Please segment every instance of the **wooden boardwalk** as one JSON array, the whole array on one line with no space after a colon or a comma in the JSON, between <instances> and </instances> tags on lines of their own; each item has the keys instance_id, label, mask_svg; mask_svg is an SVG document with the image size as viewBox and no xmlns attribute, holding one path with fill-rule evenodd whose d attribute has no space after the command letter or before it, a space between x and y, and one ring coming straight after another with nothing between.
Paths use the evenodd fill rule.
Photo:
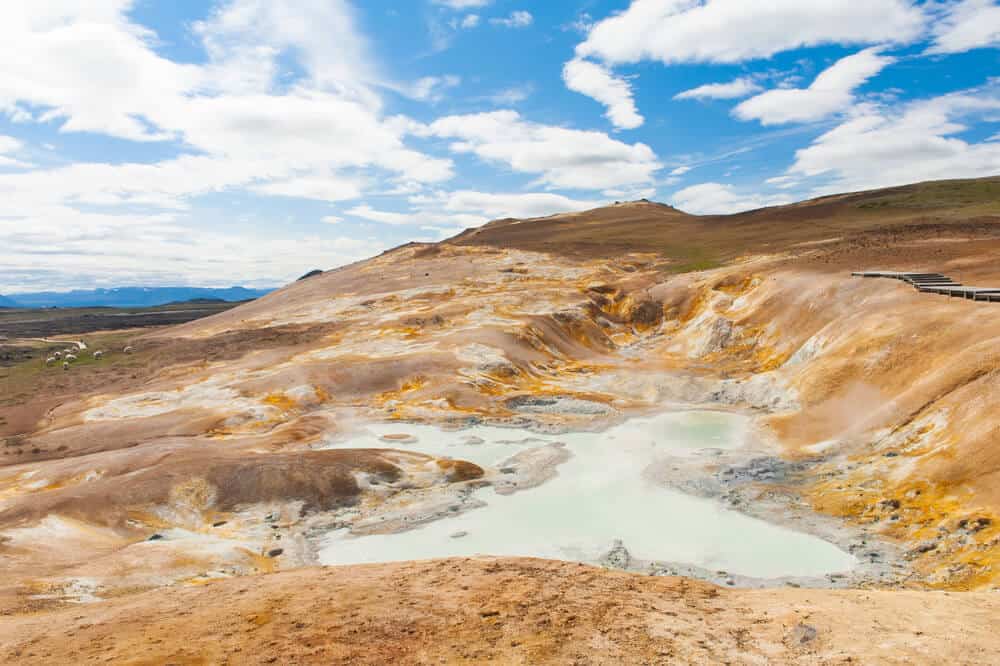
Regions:
<instances>
[{"instance_id":1,"label":"wooden boardwalk","mask_svg":"<svg viewBox=\"0 0 1000 666\"><path fill-rule=\"evenodd\" d=\"M909 283L918 291L968 299L977 301L1000 302L1000 287L995 288L966 286L940 273L927 273L884 271L860 271L852 273L852 276L868 278L887 278L900 280Z\"/></svg>"}]
</instances>

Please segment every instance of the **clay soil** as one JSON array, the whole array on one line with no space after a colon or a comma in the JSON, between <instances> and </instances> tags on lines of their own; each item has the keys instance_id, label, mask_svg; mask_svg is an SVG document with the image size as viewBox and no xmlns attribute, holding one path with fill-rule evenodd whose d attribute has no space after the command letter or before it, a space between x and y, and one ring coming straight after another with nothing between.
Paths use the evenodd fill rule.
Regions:
<instances>
[{"instance_id":1,"label":"clay soil","mask_svg":"<svg viewBox=\"0 0 1000 666\"><path fill-rule=\"evenodd\" d=\"M537 560L478 558L301 570L141 594L45 614L4 618L0 624L0 659L19 664L438 664L758 664L781 663L824 664L995 664L1000 642L990 622L1000 610L1000 599L994 594L935 593L931 604L926 593L794 590L733 591L690 580L619 573L575 564Z\"/></svg>"}]
</instances>

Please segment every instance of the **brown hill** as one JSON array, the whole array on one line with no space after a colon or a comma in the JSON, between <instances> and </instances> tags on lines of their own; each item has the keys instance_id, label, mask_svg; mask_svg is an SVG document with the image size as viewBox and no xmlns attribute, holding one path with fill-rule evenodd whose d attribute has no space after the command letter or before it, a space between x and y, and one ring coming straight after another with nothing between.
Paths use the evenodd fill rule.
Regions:
<instances>
[{"instance_id":1,"label":"brown hill","mask_svg":"<svg viewBox=\"0 0 1000 666\"><path fill-rule=\"evenodd\" d=\"M692 216L669 206L642 200L587 211L526 220L504 219L467 231L447 242L459 245L482 245L563 254L578 257L610 257L632 252L652 253L671 260L674 273L715 267L741 256L785 252L807 243L898 233L909 235L976 233L986 225L996 224L1000 215L1000 177L968 180L936 181L893 188L829 196L790 205L766 208L732 215Z\"/></svg>"}]
</instances>

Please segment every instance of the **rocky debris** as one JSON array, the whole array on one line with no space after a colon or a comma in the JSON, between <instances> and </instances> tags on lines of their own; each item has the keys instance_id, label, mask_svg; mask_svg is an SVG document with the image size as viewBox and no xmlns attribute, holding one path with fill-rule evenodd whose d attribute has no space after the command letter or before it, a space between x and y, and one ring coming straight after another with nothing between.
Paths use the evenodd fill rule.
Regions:
<instances>
[{"instance_id":1,"label":"rocky debris","mask_svg":"<svg viewBox=\"0 0 1000 666\"><path fill-rule=\"evenodd\" d=\"M652 327L657 325L663 320L663 306L661 302L650 300L646 300L638 303L631 309L628 315L630 322L641 327Z\"/></svg>"},{"instance_id":2,"label":"rocky debris","mask_svg":"<svg viewBox=\"0 0 1000 666\"><path fill-rule=\"evenodd\" d=\"M440 315L437 314L430 317L412 317L408 318L403 321L403 325L418 328L432 327L437 328L444 326L446 324L446 320Z\"/></svg>"},{"instance_id":3,"label":"rocky debris","mask_svg":"<svg viewBox=\"0 0 1000 666\"><path fill-rule=\"evenodd\" d=\"M973 534L983 530L990 526L992 522L991 518L981 517L976 518L960 520L957 525L959 529L964 531L969 534Z\"/></svg>"},{"instance_id":4,"label":"rocky debris","mask_svg":"<svg viewBox=\"0 0 1000 666\"><path fill-rule=\"evenodd\" d=\"M722 351L732 345L736 336L736 330L731 321L722 317L718 317L712 324L707 335L697 349L695 353L696 356L703 356Z\"/></svg>"},{"instance_id":5,"label":"rocky debris","mask_svg":"<svg viewBox=\"0 0 1000 666\"><path fill-rule=\"evenodd\" d=\"M164 535L157 533L150 536L145 540L150 541L155 541L164 539Z\"/></svg>"},{"instance_id":6,"label":"rocky debris","mask_svg":"<svg viewBox=\"0 0 1000 666\"><path fill-rule=\"evenodd\" d=\"M510 398L505 401L505 406L514 411L533 413L566 414L579 415L596 415L600 416L607 415L613 412L613 408L603 403L567 396L543 396L521 395Z\"/></svg>"},{"instance_id":7,"label":"rocky debris","mask_svg":"<svg viewBox=\"0 0 1000 666\"><path fill-rule=\"evenodd\" d=\"M497 473L503 476L494 476L492 481L496 494L507 495L523 490L539 486L556 475L558 466L571 458L571 454L564 443L558 442L547 445L524 450L502 462L497 469Z\"/></svg>"},{"instance_id":8,"label":"rocky debris","mask_svg":"<svg viewBox=\"0 0 1000 666\"><path fill-rule=\"evenodd\" d=\"M925 553L933 551L937 549L939 545L936 540L926 540L917 544L914 548L907 552L906 557L909 559L914 559Z\"/></svg>"},{"instance_id":9,"label":"rocky debris","mask_svg":"<svg viewBox=\"0 0 1000 666\"><path fill-rule=\"evenodd\" d=\"M818 632L814 626L808 624L798 623L786 636L785 641L791 647L797 647L802 648L811 646L817 640Z\"/></svg>"},{"instance_id":10,"label":"rocky debris","mask_svg":"<svg viewBox=\"0 0 1000 666\"><path fill-rule=\"evenodd\" d=\"M310 278L315 277L324 273L324 271L320 269L313 269L305 274L298 278L297 281L301 281L306 280Z\"/></svg>"},{"instance_id":11,"label":"rocky debris","mask_svg":"<svg viewBox=\"0 0 1000 666\"><path fill-rule=\"evenodd\" d=\"M450 538L455 539L461 538L467 536L469 532L465 531L458 531L450 535Z\"/></svg>"},{"instance_id":12,"label":"rocky debris","mask_svg":"<svg viewBox=\"0 0 1000 666\"><path fill-rule=\"evenodd\" d=\"M283 548L273 548L266 553L269 558L274 558L280 556L284 552Z\"/></svg>"},{"instance_id":13,"label":"rocky debris","mask_svg":"<svg viewBox=\"0 0 1000 666\"><path fill-rule=\"evenodd\" d=\"M809 464L800 462L790 462L774 456L763 456L751 459L745 464L726 467L719 471L717 476L722 485L738 485L746 483L759 482L775 483L788 481L791 476L807 469Z\"/></svg>"},{"instance_id":14,"label":"rocky debris","mask_svg":"<svg viewBox=\"0 0 1000 666\"><path fill-rule=\"evenodd\" d=\"M798 408L798 402L793 389L783 386L777 376L773 373L763 373L754 375L748 379L725 379L715 385L714 389L706 396L708 401L731 405L738 405L761 410L785 411Z\"/></svg>"},{"instance_id":15,"label":"rocky debris","mask_svg":"<svg viewBox=\"0 0 1000 666\"><path fill-rule=\"evenodd\" d=\"M599 562L603 567L612 569L627 570L631 562L631 555L623 543L620 539L616 539L611 549L601 557Z\"/></svg>"}]
</instances>

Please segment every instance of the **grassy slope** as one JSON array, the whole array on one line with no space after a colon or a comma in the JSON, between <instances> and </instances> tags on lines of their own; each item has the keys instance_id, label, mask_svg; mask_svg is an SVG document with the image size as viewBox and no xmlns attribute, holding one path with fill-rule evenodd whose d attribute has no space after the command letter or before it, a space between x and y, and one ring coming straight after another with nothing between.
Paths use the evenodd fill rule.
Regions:
<instances>
[{"instance_id":1,"label":"grassy slope","mask_svg":"<svg viewBox=\"0 0 1000 666\"><path fill-rule=\"evenodd\" d=\"M970 180L937 181L880 190L825 197L795 204L723 216L693 216L659 204L641 202L612 206L576 214L559 215L527 221L501 220L462 234L448 242L463 245L489 245L590 257L609 257L630 252L652 252L669 259L674 272L704 269L724 263L745 254L781 252L797 245L897 227L939 225L953 226L957 232L967 222L1000 224L1000 177Z\"/></svg>"}]
</instances>

